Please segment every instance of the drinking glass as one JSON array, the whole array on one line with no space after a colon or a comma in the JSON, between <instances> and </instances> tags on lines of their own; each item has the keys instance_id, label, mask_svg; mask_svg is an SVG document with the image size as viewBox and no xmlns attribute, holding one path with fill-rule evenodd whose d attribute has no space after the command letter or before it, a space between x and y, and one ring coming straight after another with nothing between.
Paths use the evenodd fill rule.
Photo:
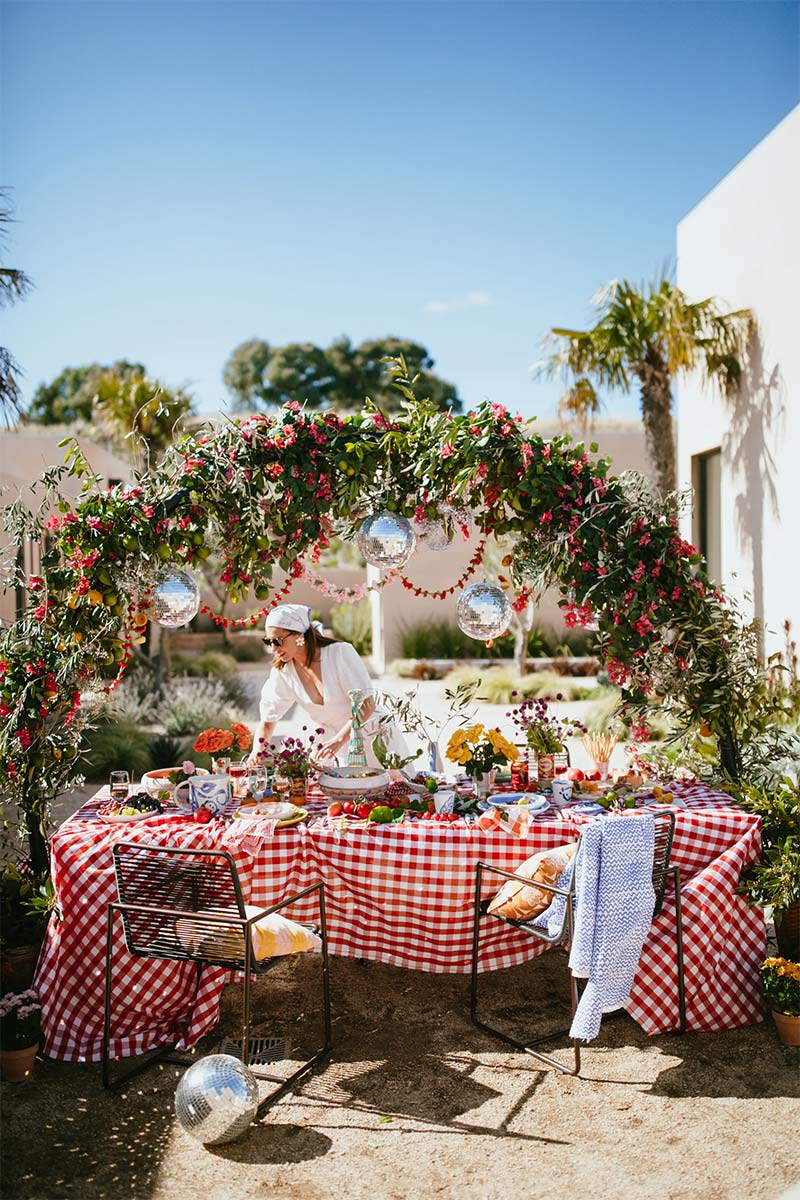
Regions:
<instances>
[{"instance_id":1,"label":"drinking glass","mask_svg":"<svg viewBox=\"0 0 800 1200\"><path fill-rule=\"evenodd\" d=\"M112 799L126 799L128 795L130 780L129 772L126 770L115 770L110 773L109 781L110 787L110 794Z\"/></svg>"},{"instance_id":2,"label":"drinking glass","mask_svg":"<svg viewBox=\"0 0 800 1200\"><path fill-rule=\"evenodd\" d=\"M239 762L231 762L228 772L231 779L233 795L239 797L243 796L247 792L248 772L248 767L246 761Z\"/></svg>"}]
</instances>

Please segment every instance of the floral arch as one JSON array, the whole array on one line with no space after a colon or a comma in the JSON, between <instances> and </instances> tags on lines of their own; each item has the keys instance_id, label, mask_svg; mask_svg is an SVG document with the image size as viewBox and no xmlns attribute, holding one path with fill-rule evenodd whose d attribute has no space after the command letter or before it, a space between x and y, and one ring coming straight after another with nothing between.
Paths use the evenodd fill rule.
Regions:
<instances>
[{"instance_id":1,"label":"floral arch","mask_svg":"<svg viewBox=\"0 0 800 1200\"><path fill-rule=\"evenodd\" d=\"M401 359L389 367L406 399L401 415L389 417L370 404L351 417L288 406L273 415L254 415L181 439L137 486L100 490L76 443L69 442L66 466L47 473L43 482L58 506L44 523L15 504L6 513L13 536L46 537L40 575L26 580L30 603L23 617L3 632L0 647L0 775L5 799L16 801L25 817L35 869L47 867L45 832L49 800L79 771L80 696L90 690L111 691L120 679L147 622L145 592L166 562L189 570L215 551L223 558L222 579L232 600L263 602L263 608L232 623L252 626L291 589L293 579L315 562L332 535L354 529L371 513L384 506L410 517L435 516L445 504L470 507L483 534L509 535L515 542L512 571L521 598L556 583L568 625L595 625L607 672L644 716L655 694L666 698L683 728L704 722L704 732L716 734L723 770L737 777L748 690L758 686L753 638L701 569L699 553L680 536L673 503L659 501L641 478L609 477L608 463L565 436L546 441L496 403L457 417L416 399ZM77 504L56 497L63 472L84 478ZM271 576L278 565L289 573L285 586L274 589Z\"/></svg>"}]
</instances>

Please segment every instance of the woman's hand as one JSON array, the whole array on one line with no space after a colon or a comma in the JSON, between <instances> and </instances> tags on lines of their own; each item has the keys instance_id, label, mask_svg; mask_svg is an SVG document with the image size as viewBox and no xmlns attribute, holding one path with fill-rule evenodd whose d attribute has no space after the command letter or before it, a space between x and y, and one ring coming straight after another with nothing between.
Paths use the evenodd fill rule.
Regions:
<instances>
[{"instance_id":1,"label":"woman's hand","mask_svg":"<svg viewBox=\"0 0 800 1200\"><path fill-rule=\"evenodd\" d=\"M345 733L335 734L319 745L316 756L319 759L325 761L334 759L337 753L349 740L350 735L349 730Z\"/></svg>"}]
</instances>

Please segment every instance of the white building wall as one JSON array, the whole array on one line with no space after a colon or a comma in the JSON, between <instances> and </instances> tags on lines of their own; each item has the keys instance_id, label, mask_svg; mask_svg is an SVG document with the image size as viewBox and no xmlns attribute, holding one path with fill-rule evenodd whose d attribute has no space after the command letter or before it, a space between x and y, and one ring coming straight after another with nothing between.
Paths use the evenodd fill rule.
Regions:
<instances>
[{"instance_id":1,"label":"white building wall","mask_svg":"<svg viewBox=\"0 0 800 1200\"><path fill-rule=\"evenodd\" d=\"M692 486L692 457L721 448L721 509L720 552L722 580L767 626L767 649L776 649L782 639L781 626L788 618L797 636L800 630L800 384L800 106L791 113L677 226L677 284L695 301L714 294L730 309L751 308L758 323L758 336L752 346L740 396L726 404L695 378L678 388L678 467L680 487ZM697 537L696 498L693 512L684 518L684 533L691 541Z\"/></svg>"}]
</instances>

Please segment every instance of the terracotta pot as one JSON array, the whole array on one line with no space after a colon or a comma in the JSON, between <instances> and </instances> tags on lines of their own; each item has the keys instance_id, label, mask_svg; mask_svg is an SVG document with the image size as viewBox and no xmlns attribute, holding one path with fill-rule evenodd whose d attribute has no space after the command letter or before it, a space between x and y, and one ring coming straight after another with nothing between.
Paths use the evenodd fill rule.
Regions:
<instances>
[{"instance_id":1,"label":"terracotta pot","mask_svg":"<svg viewBox=\"0 0 800 1200\"><path fill-rule=\"evenodd\" d=\"M0 1072L6 1081L14 1083L25 1082L31 1075L38 1048L38 1042L30 1046L21 1049L11 1050L0 1050Z\"/></svg>"},{"instance_id":2,"label":"terracotta pot","mask_svg":"<svg viewBox=\"0 0 800 1200\"><path fill-rule=\"evenodd\" d=\"M775 932L779 953L784 957L792 961L800 961L800 902L796 901L780 914L775 920Z\"/></svg>"},{"instance_id":3,"label":"terracotta pot","mask_svg":"<svg viewBox=\"0 0 800 1200\"><path fill-rule=\"evenodd\" d=\"M3 976L3 989L17 992L26 990L31 987L41 948L40 944L24 946L6 950L3 955L5 970Z\"/></svg>"},{"instance_id":4,"label":"terracotta pot","mask_svg":"<svg viewBox=\"0 0 800 1200\"><path fill-rule=\"evenodd\" d=\"M781 1040L786 1046L793 1047L800 1047L800 1016L789 1015L773 1011L772 1014Z\"/></svg>"}]
</instances>

